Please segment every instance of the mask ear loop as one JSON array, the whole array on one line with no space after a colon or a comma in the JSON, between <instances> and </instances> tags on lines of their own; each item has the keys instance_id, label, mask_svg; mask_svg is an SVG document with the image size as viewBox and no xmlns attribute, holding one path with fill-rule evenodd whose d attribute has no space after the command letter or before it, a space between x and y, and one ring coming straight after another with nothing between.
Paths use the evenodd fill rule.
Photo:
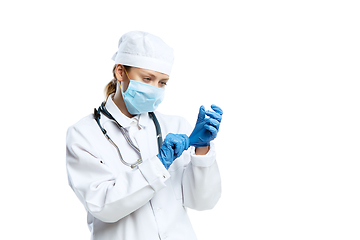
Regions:
<instances>
[{"instance_id":1,"label":"mask ear loop","mask_svg":"<svg viewBox=\"0 0 360 240\"><path fill-rule=\"evenodd\" d=\"M120 81L118 80L119 85L121 92L123 92L122 89Z\"/></svg>"},{"instance_id":2,"label":"mask ear loop","mask_svg":"<svg viewBox=\"0 0 360 240\"><path fill-rule=\"evenodd\" d=\"M129 80L130 80L130 79L127 72L125 68L124 69L125 73ZM121 91L123 92L121 85L121 82L118 80Z\"/></svg>"},{"instance_id":3,"label":"mask ear loop","mask_svg":"<svg viewBox=\"0 0 360 240\"><path fill-rule=\"evenodd\" d=\"M130 79L126 70L126 68L124 68L124 70L126 74L126 76L128 77L129 81Z\"/></svg>"},{"instance_id":4,"label":"mask ear loop","mask_svg":"<svg viewBox=\"0 0 360 240\"><path fill-rule=\"evenodd\" d=\"M121 85L121 83L118 79L119 86L122 92L123 92ZM125 68L124 68L126 76L129 78L127 79L130 79L127 72Z\"/></svg>"}]
</instances>

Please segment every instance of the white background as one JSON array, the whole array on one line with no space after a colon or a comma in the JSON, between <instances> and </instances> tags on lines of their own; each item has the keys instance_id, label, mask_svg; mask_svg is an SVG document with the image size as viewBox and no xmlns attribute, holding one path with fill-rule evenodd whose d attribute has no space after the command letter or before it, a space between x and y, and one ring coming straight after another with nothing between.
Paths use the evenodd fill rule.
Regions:
<instances>
[{"instance_id":1,"label":"white background","mask_svg":"<svg viewBox=\"0 0 360 240\"><path fill-rule=\"evenodd\" d=\"M112 55L116 52L118 41L122 34L132 30L144 30L159 36L175 49L175 62L165 99L159 109L162 113L182 115L193 125L201 103L208 108L213 102L224 109L223 120L216 143L223 184L222 198L214 210L202 212L188 210L199 239L279 240L312 239L360 239L360 147L360 86L360 9L357 1L339 0L263 1L198 1L194 0L170 1L92 1L70 0L56 1L24 1L1 1L0 6L1 42L0 46L1 110L1 192L2 220L1 235L11 239L89 239L85 210L67 184L65 165L65 135L68 127L90 112L104 100L103 88L112 78Z\"/></svg>"}]
</instances>

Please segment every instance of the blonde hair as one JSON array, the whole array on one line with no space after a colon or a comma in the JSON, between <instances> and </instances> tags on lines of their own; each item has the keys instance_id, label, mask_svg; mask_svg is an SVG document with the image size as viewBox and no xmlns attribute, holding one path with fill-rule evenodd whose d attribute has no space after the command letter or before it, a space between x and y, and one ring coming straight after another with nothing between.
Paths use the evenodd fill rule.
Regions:
<instances>
[{"instance_id":1,"label":"blonde hair","mask_svg":"<svg viewBox=\"0 0 360 240\"><path fill-rule=\"evenodd\" d=\"M113 68L113 77L114 77L106 86L104 90L106 99L105 100L112 94L116 92L117 80L115 71L116 71L117 64L115 64ZM127 72L129 72L131 67L129 66L125 66L124 64L124 68L125 68Z\"/></svg>"}]
</instances>

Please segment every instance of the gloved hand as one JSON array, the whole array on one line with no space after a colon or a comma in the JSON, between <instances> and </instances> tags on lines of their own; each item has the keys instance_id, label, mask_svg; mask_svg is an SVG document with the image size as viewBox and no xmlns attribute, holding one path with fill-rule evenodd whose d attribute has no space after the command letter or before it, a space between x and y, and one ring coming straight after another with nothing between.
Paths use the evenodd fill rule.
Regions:
<instances>
[{"instance_id":1,"label":"gloved hand","mask_svg":"<svg viewBox=\"0 0 360 240\"><path fill-rule=\"evenodd\" d=\"M169 133L166 137L163 143L159 153L157 156L163 164L164 165L166 169L168 169L175 159L181 156L184 150L187 150L189 147L189 138L187 135L183 134L175 134Z\"/></svg>"},{"instance_id":2,"label":"gloved hand","mask_svg":"<svg viewBox=\"0 0 360 240\"><path fill-rule=\"evenodd\" d=\"M190 146L200 147L204 147L209 145L210 141L211 141L216 138L219 128L222 117L223 112L221 108L213 104L211 107L214 111L215 112L207 110L206 112L204 106L201 106L199 112L197 121L194 129L189 138L190 142ZM209 116L209 118L205 118L205 115Z\"/></svg>"}]
</instances>

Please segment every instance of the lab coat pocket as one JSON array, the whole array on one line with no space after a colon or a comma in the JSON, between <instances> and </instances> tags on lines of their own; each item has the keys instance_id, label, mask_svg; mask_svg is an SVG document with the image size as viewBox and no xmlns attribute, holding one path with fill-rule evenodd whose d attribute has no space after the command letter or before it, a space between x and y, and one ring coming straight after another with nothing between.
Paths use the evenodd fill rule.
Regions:
<instances>
[{"instance_id":1,"label":"lab coat pocket","mask_svg":"<svg viewBox=\"0 0 360 240\"><path fill-rule=\"evenodd\" d=\"M175 197L177 200L181 200L182 198L182 176L184 164L183 158L180 157L170 166L169 171L171 178L170 177L171 184Z\"/></svg>"}]
</instances>

